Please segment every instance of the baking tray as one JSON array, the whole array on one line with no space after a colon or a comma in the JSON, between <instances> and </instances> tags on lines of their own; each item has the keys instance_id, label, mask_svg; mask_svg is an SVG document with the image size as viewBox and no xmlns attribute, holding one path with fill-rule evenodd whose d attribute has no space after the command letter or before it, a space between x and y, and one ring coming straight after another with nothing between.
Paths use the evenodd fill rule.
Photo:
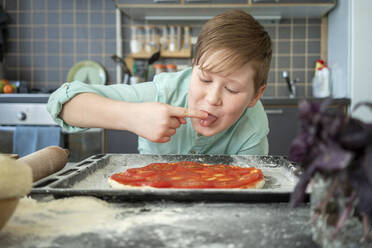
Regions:
<instances>
[{"instance_id":1,"label":"baking tray","mask_svg":"<svg viewBox=\"0 0 372 248\"><path fill-rule=\"evenodd\" d=\"M105 200L117 202L130 201L142 201L161 200L186 201L247 202L277 202L288 201L301 173L300 169L292 164L283 157L279 156L203 155L153 155L131 154L98 154L90 157L80 162L67 166L62 170L34 183L31 191L31 195L52 195L56 198L72 196L94 196ZM107 181L108 177L115 173L123 171L129 168L144 166L150 163L159 162L176 162L179 161L193 161L201 163L216 164L222 163L248 167L253 166L262 169L265 179L265 186L261 189L172 189L142 188L124 189L120 190L110 188Z\"/></svg>"}]
</instances>

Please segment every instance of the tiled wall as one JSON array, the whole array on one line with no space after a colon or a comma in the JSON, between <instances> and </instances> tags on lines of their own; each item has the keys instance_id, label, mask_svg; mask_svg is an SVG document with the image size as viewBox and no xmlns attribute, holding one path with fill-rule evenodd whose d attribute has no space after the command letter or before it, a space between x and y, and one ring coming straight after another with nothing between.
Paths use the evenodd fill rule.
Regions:
<instances>
[{"instance_id":1,"label":"tiled wall","mask_svg":"<svg viewBox=\"0 0 372 248\"><path fill-rule=\"evenodd\" d=\"M115 63L109 58L116 51L115 14L115 0L2 0L3 6L10 18L8 26L9 32L5 62L5 74L8 79L27 81L32 88L49 89L55 89L66 80L69 69L76 63L83 60L93 60L101 64L106 68L108 76L108 83L116 83ZM320 57L321 19L282 19L279 24L263 23L273 39L274 52L268 86L264 96L269 97L288 96L287 86L281 75L284 70L289 71L291 78L298 78L297 89L298 96L311 96L311 79L314 72L315 61ZM129 54L129 37L130 31L129 26L134 22L123 15L123 40L124 56ZM196 36L203 23L190 23L192 33ZM173 60L167 62L181 64L190 64L190 60Z\"/></svg>"}]
</instances>

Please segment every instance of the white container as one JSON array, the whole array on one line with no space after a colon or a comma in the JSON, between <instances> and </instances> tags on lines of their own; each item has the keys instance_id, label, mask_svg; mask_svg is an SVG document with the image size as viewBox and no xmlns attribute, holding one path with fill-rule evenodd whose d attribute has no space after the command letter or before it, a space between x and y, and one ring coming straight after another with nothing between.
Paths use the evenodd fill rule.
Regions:
<instances>
[{"instance_id":1,"label":"white container","mask_svg":"<svg viewBox=\"0 0 372 248\"><path fill-rule=\"evenodd\" d=\"M167 50L168 48L168 31L167 26L163 25L162 27L161 25L161 29L162 31L160 40L161 46L163 50Z\"/></svg>"},{"instance_id":2,"label":"white container","mask_svg":"<svg viewBox=\"0 0 372 248\"><path fill-rule=\"evenodd\" d=\"M147 53L151 53L153 49L152 49L151 32L152 27L150 26L145 26L145 50Z\"/></svg>"},{"instance_id":3,"label":"white container","mask_svg":"<svg viewBox=\"0 0 372 248\"><path fill-rule=\"evenodd\" d=\"M137 53L141 52L143 48L142 41L142 31L140 27L138 26L132 26L131 29L131 36L130 45L130 49L132 53Z\"/></svg>"},{"instance_id":4,"label":"white container","mask_svg":"<svg viewBox=\"0 0 372 248\"><path fill-rule=\"evenodd\" d=\"M184 29L184 42L183 49L187 50L188 49L190 48L190 28L189 26L185 26Z\"/></svg>"},{"instance_id":5,"label":"white container","mask_svg":"<svg viewBox=\"0 0 372 248\"><path fill-rule=\"evenodd\" d=\"M176 50L176 27L172 25L169 28L169 51L171 52L175 52Z\"/></svg>"},{"instance_id":6,"label":"white container","mask_svg":"<svg viewBox=\"0 0 372 248\"><path fill-rule=\"evenodd\" d=\"M321 67L323 68L319 68L314 77L312 82L313 90L313 96L316 97L323 98L328 97L331 95L331 91L330 76L329 69L326 67Z\"/></svg>"}]
</instances>

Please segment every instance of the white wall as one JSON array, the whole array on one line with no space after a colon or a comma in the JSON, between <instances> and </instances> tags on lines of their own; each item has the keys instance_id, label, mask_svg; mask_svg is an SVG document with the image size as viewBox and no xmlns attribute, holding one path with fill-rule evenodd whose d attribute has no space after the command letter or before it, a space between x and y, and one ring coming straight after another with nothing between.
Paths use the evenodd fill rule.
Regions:
<instances>
[{"instance_id":1,"label":"white wall","mask_svg":"<svg viewBox=\"0 0 372 248\"><path fill-rule=\"evenodd\" d=\"M337 0L337 6L329 13L328 18L328 65L331 70L332 94L333 98L351 98L350 71L350 50L349 43L350 45L350 18L349 13L351 0Z\"/></svg>"},{"instance_id":2,"label":"white wall","mask_svg":"<svg viewBox=\"0 0 372 248\"><path fill-rule=\"evenodd\" d=\"M328 65L331 70L331 74L333 85L333 96L337 98L343 97L347 97L351 99L351 111L355 104L361 101L372 101L372 0L337 0L336 8L331 11L328 16ZM364 107L352 113L353 116L368 122L372 122L372 111Z\"/></svg>"},{"instance_id":3,"label":"white wall","mask_svg":"<svg viewBox=\"0 0 372 248\"><path fill-rule=\"evenodd\" d=\"M350 69L351 95L352 107L357 103L361 101L372 101L372 0L352 0L350 8L351 40L351 58ZM372 122L372 111L364 107L353 113L353 116L361 119L365 121Z\"/></svg>"}]
</instances>

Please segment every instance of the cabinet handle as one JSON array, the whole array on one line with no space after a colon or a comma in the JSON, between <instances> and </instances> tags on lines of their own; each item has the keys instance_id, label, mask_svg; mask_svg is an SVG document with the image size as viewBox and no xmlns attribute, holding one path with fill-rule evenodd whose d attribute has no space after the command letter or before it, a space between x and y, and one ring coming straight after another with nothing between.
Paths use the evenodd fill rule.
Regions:
<instances>
[{"instance_id":1,"label":"cabinet handle","mask_svg":"<svg viewBox=\"0 0 372 248\"><path fill-rule=\"evenodd\" d=\"M179 0L153 0L154 3L178 3Z\"/></svg>"},{"instance_id":2,"label":"cabinet handle","mask_svg":"<svg viewBox=\"0 0 372 248\"><path fill-rule=\"evenodd\" d=\"M269 110L265 110L266 114L275 114L279 115L283 114L283 109L267 109Z\"/></svg>"}]
</instances>

